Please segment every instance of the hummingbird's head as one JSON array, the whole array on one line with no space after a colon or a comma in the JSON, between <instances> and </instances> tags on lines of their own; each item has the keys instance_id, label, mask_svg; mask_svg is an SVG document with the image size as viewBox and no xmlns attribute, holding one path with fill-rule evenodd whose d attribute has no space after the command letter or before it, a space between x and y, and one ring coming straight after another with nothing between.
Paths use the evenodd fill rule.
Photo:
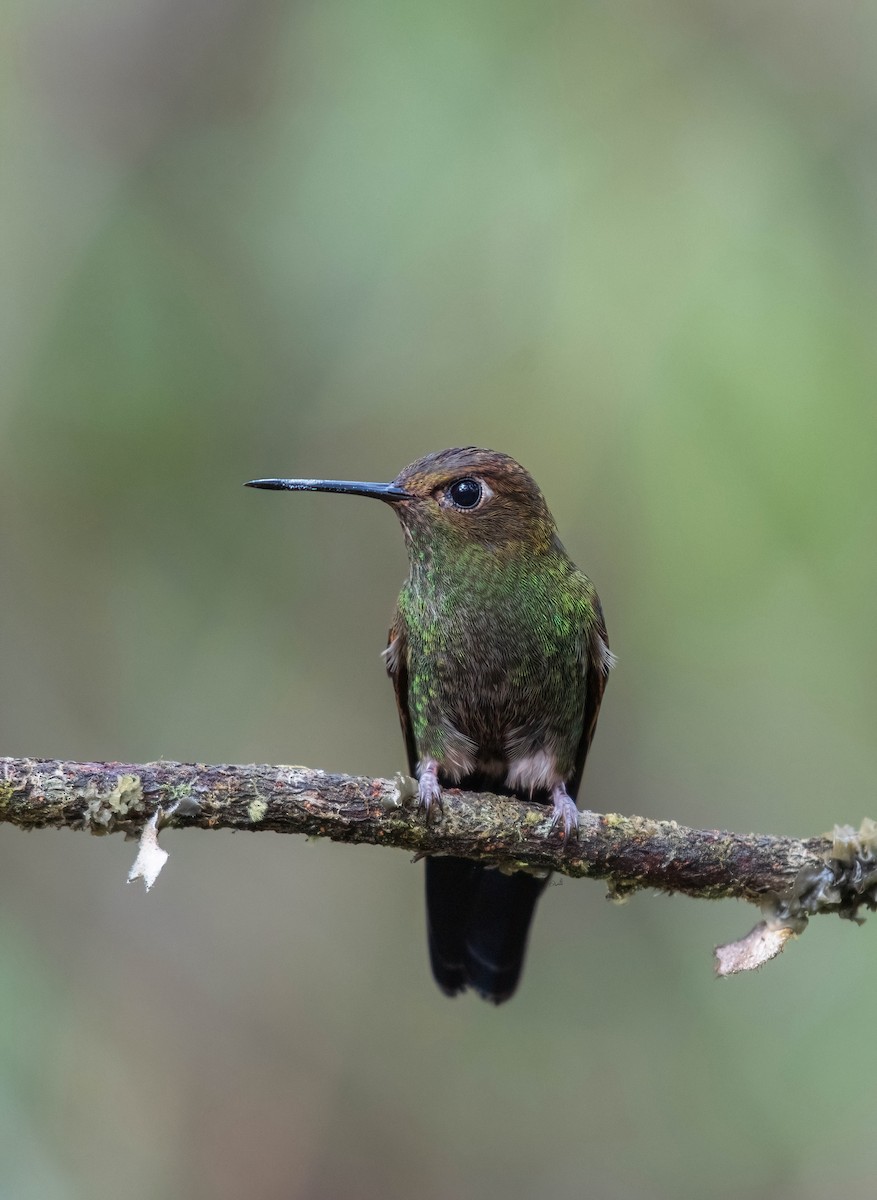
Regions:
<instances>
[{"instance_id":1,"label":"hummingbird's head","mask_svg":"<svg viewBox=\"0 0 877 1200\"><path fill-rule=\"evenodd\" d=\"M445 450L425 456L405 468L390 484L311 479L262 479L250 481L247 486L275 490L327 491L377 497L395 507L410 545L429 544L437 540L458 545L480 543L492 549L519 544L533 551L550 548L555 542L555 524L541 492L530 474L508 455L485 449L466 447Z\"/></svg>"},{"instance_id":2,"label":"hummingbird's head","mask_svg":"<svg viewBox=\"0 0 877 1200\"><path fill-rule=\"evenodd\" d=\"M554 538L555 525L542 493L530 474L511 456L487 449L466 447L445 450L425 456L404 469L392 483L407 495L394 505L407 536L414 541L443 534L450 540L465 543L479 542L493 548L514 543L525 543L534 549L551 546Z\"/></svg>"}]
</instances>

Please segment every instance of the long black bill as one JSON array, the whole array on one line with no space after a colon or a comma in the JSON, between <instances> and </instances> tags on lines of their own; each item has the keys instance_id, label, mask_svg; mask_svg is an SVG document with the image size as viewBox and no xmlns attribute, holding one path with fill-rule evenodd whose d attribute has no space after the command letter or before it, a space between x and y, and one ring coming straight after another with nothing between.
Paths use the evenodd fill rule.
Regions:
<instances>
[{"instance_id":1,"label":"long black bill","mask_svg":"<svg viewBox=\"0 0 877 1200\"><path fill-rule=\"evenodd\" d=\"M247 482L245 486L269 490L296 490L332 492L374 497L389 502L411 498L411 493L391 483L381 483L329 480L299 479L258 479Z\"/></svg>"}]
</instances>

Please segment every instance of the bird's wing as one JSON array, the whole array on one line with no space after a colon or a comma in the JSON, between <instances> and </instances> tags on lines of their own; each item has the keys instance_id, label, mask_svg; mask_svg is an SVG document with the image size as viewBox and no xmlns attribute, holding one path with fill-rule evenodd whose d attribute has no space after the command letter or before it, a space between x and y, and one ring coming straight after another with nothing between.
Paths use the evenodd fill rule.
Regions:
<instances>
[{"instance_id":1,"label":"bird's wing","mask_svg":"<svg viewBox=\"0 0 877 1200\"><path fill-rule=\"evenodd\" d=\"M585 648L586 698L582 734L577 750L574 775L568 786L569 794L575 799L579 789L586 759L596 726L609 671L614 663L614 657L611 653L602 608L596 592L592 588L590 598L593 609L593 619L589 621L586 633L587 640Z\"/></svg>"},{"instance_id":2,"label":"bird's wing","mask_svg":"<svg viewBox=\"0 0 877 1200\"><path fill-rule=\"evenodd\" d=\"M383 652L388 674L393 682L398 713L407 751L409 771L412 776L416 776L419 755L417 751L408 705L407 629L401 612L397 609L393 622L389 631L387 649Z\"/></svg>"}]
</instances>

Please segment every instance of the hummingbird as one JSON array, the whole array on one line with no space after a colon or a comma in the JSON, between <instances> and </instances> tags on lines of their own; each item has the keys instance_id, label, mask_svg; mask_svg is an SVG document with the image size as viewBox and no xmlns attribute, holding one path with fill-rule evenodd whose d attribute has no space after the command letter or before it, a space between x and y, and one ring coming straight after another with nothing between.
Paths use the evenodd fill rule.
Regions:
<instances>
[{"instance_id":1,"label":"hummingbird","mask_svg":"<svg viewBox=\"0 0 877 1200\"><path fill-rule=\"evenodd\" d=\"M411 774L417 778L419 806L427 821L441 817L443 786L490 792L551 805L546 836L578 838L577 793L612 663L602 607L593 584L573 563L561 543L544 496L530 474L508 454L466 446L430 454L409 465L390 483L305 479L257 479L246 486L277 490L332 492L378 498L394 508L404 533L410 571L398 599L384 657L393 684ZM426 858L427 933L431 967L439 988L450 997L470 988L496 1005L510 998L519 983L533 911L548 878L521 871L511 873L450 855Z\"/></svg>"}]
</instances>

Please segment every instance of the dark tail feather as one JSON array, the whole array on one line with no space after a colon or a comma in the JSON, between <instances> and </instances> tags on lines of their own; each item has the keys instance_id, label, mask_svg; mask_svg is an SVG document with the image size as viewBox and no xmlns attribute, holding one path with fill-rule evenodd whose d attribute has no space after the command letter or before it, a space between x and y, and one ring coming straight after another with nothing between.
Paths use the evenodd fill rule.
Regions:
<instances>
[{"instance_id":1,"label":"dark tail feather","mask_svg":"<svg viewBox=\"0 0 877 1200\"><path fill-rule=\"evenodd\" d=\"M426 891L429 946L432 971L439 986L447 995L455 995L469 986L486 999L498 1004L509 998L515 991L521 974L529 929L536 903L547 881L522 872L507 875L467 860L441 857L426 859Z\"/></svg>"},{"instance_id":2,"label":"dark tail feather","mask_svg":"<svg viewBox=\"0 0 877 1200\"><path fill-rule=\"evenodd\" d=\"M466 988L466 939L467 923L480 867L472 861L449 857L427 857L426 862L426 900L428 941L431 966L437 984L446 995L453 996Z\"/></svg>"},{"instance_id":3,"label":"dark tail feather","mask_svg":"<svg viewBox=\"0 0 877 1200\"><path fill-rule=\"evenodd\" d=\"M519 872L509 875L490 868L482 868L467 929L466 946L466 982L484 998L498 1004L510 998L516 989L523 966L528 935L536 903L548 880Z\"/></svg>"}]
</instances>

